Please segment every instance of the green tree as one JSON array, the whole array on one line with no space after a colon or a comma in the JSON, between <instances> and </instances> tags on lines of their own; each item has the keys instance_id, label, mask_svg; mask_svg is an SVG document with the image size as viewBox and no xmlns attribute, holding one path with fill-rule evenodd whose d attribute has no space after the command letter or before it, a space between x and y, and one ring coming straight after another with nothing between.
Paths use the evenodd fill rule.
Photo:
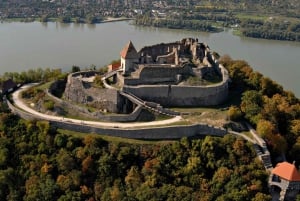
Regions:
<instances>
[{"instance_id":1,"label":"green tree","mask_svg":"<svg viewBox=\"0 0 300 201\"><path fill-rule=\"evenodd\" d=\"M44 178L40 178L37 176L33 176L26 180L26 193L24 197L24 200L26 201L30 201L41 200L50 201L55 200L57 191L58 189L53 179L48 176Z\"/></svg>"},{"instance_id":2,"label":"green tree","mask_svg":"<svg viewBox=\"0 0 300 201\"><path fill-rule=\"evenodd\" d=\"M81 71L79 70L81 70L79 66L77 66L73 65L72 68L72 73L79 72Z\"/></svg>"},{"instance_id":3,"label":"green tree","mask_svg":"<svg viewBox=\"0 0 300 201\"><path fill-rule=\"evenodd\" d=\"M63 172L67 172L71 170L75 167L75 162L73 158L70 154L69 152L64 149L60 149L58 155L57 153L56 159L57 165L59 170Z\"/></svg>"},{"instance_id":4,"label":"green tree","mask_svg":"<svg viewBox=\"0 0 300 201\"><path fill-rule=\"evenodd\" d=\"M1 147L0 150L0 167L2 166L6 166L8 161L9 155L9 149L8 149L5 147Z\"/></svg>"},{"instance_id":5,"label":"green tree","mask_svg":"<svg viewBox=\"0 0 300 201\"><path fill-rule=\"evenodd\" d=\"M257 124L257 128L256 129L258 133L261 137L269 139L273 137L271 136L274 135L276 131L275 125L271 122L263 119L261 120L259 120Z\"/></svg>"},{"instance_id":6,"label":"green tree","mask_svg":"<svg viewBox=\"0 0 300 201\"><path fill-rule=\"evenodd\" d=\"M241 119L243 115L240 109L241 108L239 108L236 106L230 106L229 110L228 111L228 115L229 119L233 121L237 121L241 120Z\"/></svg>"},{"instance_id":7,"label":"green tree","mask_svg":"<svg viewBox=\"0 0 300 201\"><path fill-rule=\"evenodd\" d=\"M142 179L137 166L132 166L128 172L126 178L125 176L125 181L126 185L133 189L135 189L139 186L141 185Z\"/></svg>"},{"instance_id":8,"label":"green tree","mask_svg":"<svg viewBox=\"0 0 300 201\"><path fill-rule=\"evenodd\" d=\"M62 23L71 23L72 19L71 20L71 16L67 15L65 16L63 16L59 18L59 21Z\"/></svg>"},{"instance_id":9,"label":"green tree","mask_svg":"<svg viewBox=\"0 0 300 201\"><path fill-rule=\"evenodd\" d=\"M252 90L251 90L243 93L242 97L241 108L242 112L244 112L245 116L251 123L256 124L257 124L258 120L261 118L262 106L263 103L261 94L259 92Z\"/></svg>"}]
</instances>

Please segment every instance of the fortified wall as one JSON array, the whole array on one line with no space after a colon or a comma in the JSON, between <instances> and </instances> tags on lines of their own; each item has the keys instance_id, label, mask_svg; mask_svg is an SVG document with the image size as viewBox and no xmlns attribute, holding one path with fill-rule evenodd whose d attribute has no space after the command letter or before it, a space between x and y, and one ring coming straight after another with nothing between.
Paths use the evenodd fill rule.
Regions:
<instances>
[{"instance_id":1,"label":"fortified wall","mask_svg":"<svg viewBox=\"0 0 300 201\"><path fill-rule=\"evenodd\" d=\"M124 85L123 91L134 94L144 100L153 102L157 102L164 106L206 106L217 105L223 103L228 97L228 82L229 78L227 70L221 65L219 67L222 74L222 82L213 85L203 86L191 86L169 85L142 85L136 86Z\"/></svg>"},{"instance_id":2,"label":"fortified wall","mask_svg":"<svg viewBox=\"0 0 300 201\"><path fill-rule=\"evenodd\" d=\"M69 121L62 121L48 120L52 126L68 130L76 131L77 132L102 134L112 136L128 138L137 139L179 139L183 137L202 136L209 135L218 136L222 137L227 134L226 129L218 127L211 126L206 124L200 124L181 126L156 127L150 128L134 128L130 129L112 128L106 127L104 128L88 125L84 123L80 124L76 124ZM7 100L7 104L13 113L17 114L23 118L29 120L43 120L35 115L23 111L15 107Z\"/></svg>"},{"instance_id":3,"label":"fortified wall","mask_svg":"<svg viewBox=\"0 0 300 201\"><path fill-rule=\"evenodd\" d=\"M136 74L132 73L132 77L126 77L125 80L123 76L118 78L123 80L120 81L125 85L133 85L131 86L140 85L150 84L165 83L177 83L181 81L181 75L190 75L193 73L188 65L178 66L173 66L166 64L160 65L150 64L146 64L144 65L140 65L139 68L140 68Z\"/></svg>"}]
</instances>

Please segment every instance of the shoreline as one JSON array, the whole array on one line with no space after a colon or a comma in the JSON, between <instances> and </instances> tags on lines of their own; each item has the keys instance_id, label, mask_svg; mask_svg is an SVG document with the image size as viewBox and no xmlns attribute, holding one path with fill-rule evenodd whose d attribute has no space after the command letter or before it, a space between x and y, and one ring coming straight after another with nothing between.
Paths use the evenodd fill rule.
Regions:
<instances>
[{"instance_id":1,"label":"shoreline","mask_svg":"<svg viewBox=\"0 0 300 201\"><path fill-rule=\"evenodd\" d=\"M97 23L93 23L81 22L80 23L76 22L73 20L72 21L67 23L61 22L57 19L59 18L52 18L45 22L41 21L40 22L40 18L10 18L0 19L0 23L9 23L18 22L25 23L38 22L42 23L53 22L59 22L65 24L69 24L73 23L80 24L98 24L111 22L124 21L134 20L134 18L130 18L124 17L116 18L108 17L108 18L102 21Z\"/></svg>"},{"instance_id":2,"label":"shoreline","mask_svg":"<svg viewBox=\"0 0 300 201\"><path fill-rule=\"evenodd\" d=\"M5 22L9 23L18 22L25 23L38 22L42 23L53 22L58 22L64 24L84 24L95 25L105 23L134 20L135 18L122 17L118 18L109 17L101 22L95 23L79 22L75 22L73 18L71 22L66 23L58 21L58 18L52 18L45 22L40 21L40 18L17 18L7 19L9 18L4 19L0 19L0 23L5 23ZM258 37L254 37L246 36L241 33L240 29L235 28L231 28L234 29L233 35L240 36L238 37L252 38L262 40L278 41L289 42L300 42L300 41L294 40L285 40L273 39ZM200 30L193 29L175 28L159 27L148 25L140 25L136 24L135 26L148 27L160 28L164 28L172 30L172 29L177 30L175 29L182 30L194 31L198 31ZM229 27L227 27L215 26L216 30L214 31L203 31L201 32L210 33L219 33L225 31L223 30Z\"/></svg>"}]
</instances>

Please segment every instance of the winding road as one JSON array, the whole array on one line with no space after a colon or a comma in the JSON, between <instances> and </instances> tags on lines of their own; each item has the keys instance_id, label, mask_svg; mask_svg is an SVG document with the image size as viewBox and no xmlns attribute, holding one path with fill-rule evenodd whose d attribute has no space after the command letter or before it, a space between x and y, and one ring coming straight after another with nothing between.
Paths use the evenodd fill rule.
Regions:
<instances>
[{"instance_id":1,"label":"winding road","mask_svg":"<svg viewBox=\"0 0 300 201\"><path fill-rule=\"evenodd\" d=\"M135 122L127 123L111 122L91 121L74 119L70 118L66 118L62 116L56 116L44 114L37 111L31 108L26 104L23 101L20 97L20 93L25 90L37 84L28 84L23 86L17 90L12 94L13 101L15 106L22 109L22 110L35 116L41 119L47 120L60 121L64 122L62 121L73 123L80 125L89 125L104 128L131 128L155 126L162 126L170 124L175 123L182 120L182 116L176 116L170 119L158 121L146 122Z\"/></svg>"}]
</instances>

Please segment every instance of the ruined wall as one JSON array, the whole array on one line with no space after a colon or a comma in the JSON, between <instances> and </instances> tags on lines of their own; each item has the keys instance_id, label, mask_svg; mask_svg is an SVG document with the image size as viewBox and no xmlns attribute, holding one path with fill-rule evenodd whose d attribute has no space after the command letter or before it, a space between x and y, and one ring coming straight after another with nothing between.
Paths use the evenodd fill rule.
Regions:
<instances>
[{"instance_id":1,"label":"ruined wall","mask_svg":"<svg viewBox=\"0 0 300 201\"><path fill-rule=\"evenodd\" d=\"M105 109L110 112L118 112L120 105L120 100L119 95L117 90L113 89L100 88L96 88L92 87L90 83L83 82L80 78L80 76L86 76L88 77L93 75L95 75L90 72L77 72L79 73L69 74L68 79L65 90L64 97L66 100L81 104L91 104L97 108L101 109Z\"/></svg>"},{"instance_id":2,"label":"ruined wall","mask_svg":"<svg viewBox=\"0 0 300 201\"><path fill-rule=\"evenodd\" d=\"M172 51L172 52L166 55L162 55L157 57L156 60L158 64L178 64L178 57L176 51Z\"/></svg>"},{"instance_id":3,"label":"ruined wall","mask_svg":"<svg viewBox=\"0 0 300 201\"><path fill-rule=\"evenodd\" d=\"M126 92L131 93L146 101L158 102L163 106L206 106L217 105L222 103L227 100L228 94L228 79L229 79L227 70L222 66L220 66L221 71L223 76L223 81L217 84L206 86L189 86L167 85L152 85L130 86L127 85L123 87L123 91Z\"/></svg>"},{"instance_id":4,"label":"ruined wall","mask_svg":"<svg viewBox=\"0 0 300 201\"><path fill-rule=\"evenodd\" d=\"M178 75L188 75L192 74L192 68L188 66L189 65L172 67L171 65L145 65L145 67L141 69L140 74L139 72L139 77L135 78L125 78L124 81L124 85L137 85L152 84L168 82L170 83L174 83L174 84L178 82Z\"/></svg>"},{"instance_id":5,"label":"ruined wall","mask_svg":"<svg viewBox=\"0 0 300 201\"><path fill-rule=\"evenodd\" d=\"M188 49L185 45L185 44L179 41L178 42L168 43L167 44L163 43L151 46L147 46L141 49L138 53L140 55L141 59L141 63L147 62L151 63L156 62L157 57L163 55L167 55L173 52L173 48L177 49L179 54L183 53ZM150 60L145 58L149 55L152 59L152 61L148 61Z\"/></svg>"}]
</instances>

